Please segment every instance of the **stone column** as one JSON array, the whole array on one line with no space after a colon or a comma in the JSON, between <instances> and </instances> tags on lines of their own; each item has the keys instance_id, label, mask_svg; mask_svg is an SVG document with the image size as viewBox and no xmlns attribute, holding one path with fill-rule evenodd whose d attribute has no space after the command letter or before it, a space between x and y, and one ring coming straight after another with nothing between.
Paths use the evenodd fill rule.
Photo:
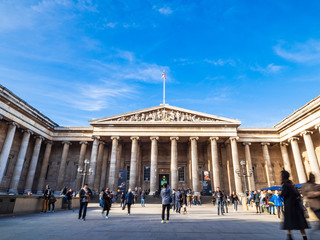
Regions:
<instances>
[{"instance_id":1,"label":"stone column","mask_svg":"<svg viewBox=\"0 0 320 240\"><path fill-rule=\"evenodd\" d=\"M294 157L296 167L298 175L299 183L306 183L307 181L306 175L303 162L301 156L298 143L299 138L297 137L293 137L289 139L289 142L291 142L291 145Z\"/></svg>"},{"instance_id":2,"label":"stone column","mask_svg":"<svg viewBox=\"0 0 320 240\"><path fill-rule=\"evenodd\" d=\"M100 189L101 188L106 188L106 180L107 170L107 166L109 151L108 146L105 145L104 147L103 158L101 170Z\"/></svg>"},{"instance_id":3,"label":"stone column","mask_svg":"<svg viewBox=\"0 0 320 240\"><path fill-rule=\"evenodd\" d=\"M281 152L284 166L284 169L290 173L290 176L292 176L292 171L291 169L289 157L287 149L288 144L284 142L281 142L280 145Z\"/></svg>"},{"instance_id":4,"label":"stone column","mask_svg":"<svg viewBox=\"0 0 320 240\"><path fill-rule=\"evenodd\" d=\"M177 190L178 188L178 181L179 183L178 174L178 155L177 144L177 140L179 140L179 137L170 137L171 143L171 188Z\"/></svg>"},{"instance_id":5,"label":"stone column","mask_svg":"<svg viewBox=\"0 0 320 240\"><path fill-rule=\"evenodd\" d=\"M311 170L313 174L314 174L316 178L316 182L319 182L320 180L320 170L316 154L314 148L313 142L311 136L313 133L312 131L303 131L301 134L301 136L303 136L307 152L309 160L311 166Z\"/></svg>"},{"instance_id":6,"label":"stone column","mask_svg":"<svg viewBox=\"0 0 320 240\"><path fill-rule=\"evenodd\" d=\"M115 170L116 172L117 153L117 149L119 137L111 137L112 143L111 157L110 162L109 172L109 176L108 187L111 188L109 189L114 191L118 190L116 189L117 187L115 183L116 179L115 179L117 175L116 176Z\"/></svg>"},{"instance_id":7,"label":"stone column","mask_svg":"<svg viewBox=\"0 0 320 240\"><path fill-rule=\"evenodd\" d=\"M236 172L236 170L240 170L241 172L241 166L240 168L239 160L237 144L238 137L230 137L231 146L232 156L233 166L235 182L236 192L240 194L241 193L243 193L242 187L242 183L241 179Z\"/></svg>"},{"instance_id":8,"label":"stone column","mask_svg":"<svg viewBox=\"0 0 320 240\"><path fill-rule=\"evenodd\" d=\"M18 124L14 122L10 122L7 130L7 134L4 142L0 156L0 183L1 183L4 176L6 167L7 165L8 159L12 145L14 136L15 134L16 128L20 126Z\"/></svg>"},{"instance_id":9,"label":"stone column","mask_svg":"<svg viewBox=\"0 0 320 240\"><path fill-rule=\"evenodd\" d=\"M247 168L248 175L249 174L248 170L253 169L251 155L250 149L251 143L246 143L244 142L243 144L245 148L245 156ZM250 177L249 178L249 191L253 191L256 190L255 183L253 175Z\"/></svg>"},{"instance_id":10,"label":"stone column","mask_svg":"<svg viewBox=\"0 0 320 240\"><path fill-rule=\"evenodd\" d=\"M46 146L46 147L42 164L41 168L40 175L38 182L37 190L37 194L42 194L45 184L45 179L48 167L50 157L52 146L52 141L47 141Z\"/></svg>"},{"instance_id":11,"label":"stone column","mask_svg":"<svg viewBox=\"0 0 320 240\"><path fill-rule=\"evenodd\" d=\"M10 185L9 192L12 193L18 193L18 186L20 179L23 166L25 159L27 149L29 142L30 136L32 133L32 131L28 130L23 130L23 135L17 160L14 170Z\"/></svg>"},{"instance_id":12,"label":"stone column","mask_svg":"<svg viewBox=\"0 0 320 240\"><path fill-rule=\"evenodd\" d=\"M80 151L80 154L78 163L78 167L84 168L84 162L86 154L86 151L88 143L87 141L82 141L78 143L81 145ZM83 176L77 172L76 185L75 189L76 191L80 190L82 181L81 181Z\"/></svg>"},{"instance_id":13,"label":"stone column","mask_svg":"<svg viewBox=\"0 0 320 240\"><path fill-rule=\"evenodd\" d=\"M24 189L24 193L26 193L31 192L33 184L34 178L35 173L38 161L39 154L40 152L41 144L44 139L43 137L39 136L37 136L36 139L32 156L26 180L26 183Z\"/></svg>"},{"instance_id":14,"label":"stone column","mask_svg":"<svg viewBox=\"0 0 320 240\"><path fill-rule=\"evenodd\" d=\"M93 136L92 139L94 139L92 147L92 149L90 161L90 167L92 170L93 171L91 175L89 175L88 180L89 189L90 188L94 189L94 183L96 171L97 158L99 142L99 137L97 137Z\"/></svg>"},{"instance_id":15,"label":"stone column","mask_svg":"<svg viewBox=\"0 0 320 240\"><path fill-rule=\"evenodd\" d=\"M197 194L200 194L200 185L199 174L198 157L197 144L197 140L200 138L198 137L190 137L191 145L191 152L192 170L192 178L193 190L197 196Z\"/></svg>"},{"instance_id":16,"label":"stone column","mask_svg":"<svg viewBox=\"0 0 320 240\"><path fill-rule=\"evenodd\" d=\"M121 163L122 147L123 144L120 142L118 143L117 152L117 156L116 171L116 175L118 175L120 169L121 169L120 167ZM117 182L117 179L116 180Z\"/></svg>"},{"instance_id":17,"label":"stone column","mask_svg":"<svg viewBox=\"0 0 320 240\"><path fill-rule=\"evenodd\" d=\"M219 138L217 137L210 137L211 149L212 162L213 180L213 189L215 189L218 187L223 187L221 186L220 177L219 164L218 153L218 149L217 140L219 140Z\"/></svg>"},{"instance_id":18,"label":"stone column","mask_svg":"<svg viewBox=\"0 0 320 240\"><path fill-rule=\"evenodd\" d=\"M139 137L132 137L130 138L132 141L131 155L130 168L130 172L129 187L133 192L136 186L137 170L137 157L138 143ZM150 186L150 190L151 192L151 188ZM151 183L151 178L150 181Z\"/></svg>"},{"instance_id":19,"label":"stone column","mask_svg":"<svg viewBox=\"0 0 320 240\"><path fill-rule=\"evenodd\" d=\"M261 143L262 147L263 155L265 162L265 163L267 167L267 171L268 183L269 187L274 186L275 184L275 182L273 170L270 156L269 152L268 147L270 144L271 143Z\"/></svg>"},{"instance_id":20,"label":"stone column","mask_svg":"<svg viewBox=\"0 0 320 240\"><path fill-rule=\"evenodd\" d=\"M99 147L98 150L98 154L96 170L95 178L94 183L94 188L93 188L96 192L100 192L101 189L100 188L101 172L103 156L104 148L104 142L100 141Z\"/></svg>"},{"instance_id":21,"label":"stone column","mask_svg":"<svg viewBox=\"0 0 320 240\"><path fill-rule=\"evenodd\" d=\"M67 159L68 155L69 148L71 144L71 142L66 141L61 143L64 145L63 148L60 164L60 168L59 168L57 184L55 191L55 194L59 194L61 190L64 186L63 186L64 184L66 168Z\"/></svg>"},{"instance_id":22,"label":"stone column","mask_svg":"<svg viewBox=\"0 0 320 240\"><path fill-rule=\"evenodd\" d=\"M158 172L158 143L159 137L150 137L151 141L151 151L150 170L150 195L154 194L157 190L158 189L157 185L157 181L158 177L157 178ZM130 166L130 174L132 170ZM130 176L130 182L131 180L131 174Z\"/></svg>"}]
</instances>

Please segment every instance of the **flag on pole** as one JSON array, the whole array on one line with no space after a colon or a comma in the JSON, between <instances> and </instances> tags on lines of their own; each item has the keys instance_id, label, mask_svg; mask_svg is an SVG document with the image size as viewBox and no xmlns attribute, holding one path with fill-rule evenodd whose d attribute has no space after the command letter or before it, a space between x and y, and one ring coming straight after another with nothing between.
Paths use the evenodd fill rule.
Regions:
<instances>
[{"instance_id":1,"label":"flag on pole","mask_svg":"<svg viewBox=\"0 0 320 240\"><path fill-rule=\"evenodd\" d=\"M165 73L165 69L162 74L162 78L165 79L166 79Z\"/></svg>"}]
</instances>

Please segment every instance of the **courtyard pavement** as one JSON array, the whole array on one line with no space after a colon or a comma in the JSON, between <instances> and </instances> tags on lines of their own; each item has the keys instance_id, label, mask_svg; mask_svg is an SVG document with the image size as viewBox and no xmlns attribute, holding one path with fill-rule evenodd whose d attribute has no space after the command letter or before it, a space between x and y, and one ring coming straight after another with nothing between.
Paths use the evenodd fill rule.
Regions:
<instances>
[{"instance_id":1,"label":"courtyard pavement","mask_svg":"<svg viewBox=\"0 0 320 240\"><path fill-rule=\"evenodd\" d=\"M55 239L84 239L88 240L109 239L121 240L136 239L157 239L174 240L181 239L185 240L208 239L251 239L257 240L272 239L285 239L285 232L280 229L280 221L276 216L239 211L235 213L231 211L224 216L217 216L216 208L211 205L196 206L188 209L188 213L186 215L174 213L170 215L170 223L160 224L161 205L157 204L146 205L144 209L137 204L132 207L132 214L127 217L127 212L120 209L119 204L114 204L110 213L110 218L107 220L102 218L98 204L90 204L88 209L86 221L78 220L77 215L79 211L63 211L52 213L40 214L34 214L11 217L4 217L0 218L0 239L22 239L26 240L31 239L46 239L50 240ZM309 239L320 239L320 231L308 230ZM294 239L303 239L296 230L293 235ZM314 221L310 225L315 226Z\"/></svg>"}]
</instances>

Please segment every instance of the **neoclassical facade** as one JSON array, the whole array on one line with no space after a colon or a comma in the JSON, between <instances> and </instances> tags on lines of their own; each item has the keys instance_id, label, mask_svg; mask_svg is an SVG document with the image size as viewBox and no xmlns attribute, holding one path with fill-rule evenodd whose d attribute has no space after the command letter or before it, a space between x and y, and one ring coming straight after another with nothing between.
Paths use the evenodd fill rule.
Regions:
<instances>
[{"instance_id":1,"label":"neoclassical facade","mask_svg":"<svg viewBox=\"0 0 320 240\"><path fill-rule=\"evenodd\" d=\"M320 182L320 96L314 99L271 128L242 128L240 121L171 106L167 104L109 117L90 120L90 127L61 127L45 116L4 87L0 85L0 190L1 194L12 193L41 193L46 183L59 192L64 185L77 190L81 187L82 177L77 171L78 167L84 167L84 159L89 160L93 174L87 177L86 181L95 192L107 186L116 191L118 187L118 170L127 170L127 188L140 187L154 192L159 189L163 177L168 180L172 188L191 188L196 192L202 192L202 171L211 171L211 187L220 187L228 193L234 190L242 194L245 190L245 182L250 190L281 184L280 171L284 168L290 172L295 183L306 183L308 173L312 171ZM236 172L244 168L253 172L252 177L247 177L247 181ZM242 159L246 166L239 166Z\"/></svg>"}]
</instances>

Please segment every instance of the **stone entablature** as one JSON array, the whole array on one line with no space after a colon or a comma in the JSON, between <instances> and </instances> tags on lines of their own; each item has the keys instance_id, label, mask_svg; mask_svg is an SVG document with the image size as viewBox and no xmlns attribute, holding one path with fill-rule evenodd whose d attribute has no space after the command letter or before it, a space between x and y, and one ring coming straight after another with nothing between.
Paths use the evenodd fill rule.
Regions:
<instances>
[{"instance_id":1,"label":"stone entablature","mask_svg":"<svg viewBox=\"0 0 320 240\"><path fill-rule=\"evenodd\" d=\"M273 128L238 128L237 135L239 138L239 142L271 142L276 143L280 142L280 138L277 129Z\"/></svg>"}]
</instances>

